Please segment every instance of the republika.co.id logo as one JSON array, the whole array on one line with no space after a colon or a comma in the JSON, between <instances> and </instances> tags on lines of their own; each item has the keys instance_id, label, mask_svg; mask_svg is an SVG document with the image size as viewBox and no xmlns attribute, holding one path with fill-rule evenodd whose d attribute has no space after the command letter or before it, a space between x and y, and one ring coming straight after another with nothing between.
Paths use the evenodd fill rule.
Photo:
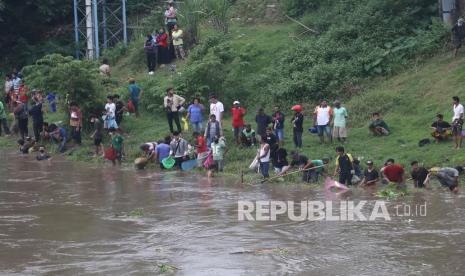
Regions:
<instances>
[{"instance_id":1,"label":"republika.co.id logo","mask_svg":"<svg viewBox=\"0 0 465 276\"><path fill-rule=\"evenodd\" d=\"M381 220L390 221L392 217L422 217L426 216L426 203L418 205L411 206L405 203L394 206L393 211L389 212L385 201L380 200L372 201L362 201L357 202L351 201L338 201L336 205L333 201L303 201L296 203L293 201L238 201L238 221L273 221L277 220L278 216L285 216L292 221L370 221Z\"/></svg>"}]
</instances>

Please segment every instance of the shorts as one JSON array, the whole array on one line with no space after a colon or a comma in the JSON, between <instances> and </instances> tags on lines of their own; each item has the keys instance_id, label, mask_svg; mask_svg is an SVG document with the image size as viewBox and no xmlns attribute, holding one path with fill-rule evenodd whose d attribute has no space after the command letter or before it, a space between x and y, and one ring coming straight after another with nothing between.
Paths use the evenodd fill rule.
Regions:
<instances>
[{"instance_id":1,"label":"shorts","mask_svg":"<svg viewBox=\"0 0 465 276\"><path fill-rule=\"evenodd\" d=\"M94 138L94 145L96 146L100 146L102 143L102 138Z\"/></svg>"},{"instance_id":2,"label":"shorts","mask_svg":"<svg viewBox=\"0 0 465 276\"><path fill-rule=\"evenodd\" d=\"M333 129L333 137L336 138L347 138L347 129L346 127L342 127L334 126Z\"/></svg>"},{"instance_id":3,"label":"shorts","mask_svg":"<svg viewBox=\"0 0 465 276\"><path fill-rule=\"evenodd\" d=\"M222 172L224 168L224 160L214 160L213 164L208 167L209 170L213 170L217 172Z\"/></svg>"},{"instance_id":4,"label":"shorts","mask_svg":"<svg viewBox=\"0 0 465 276\"><path fill-rule=\"evenodd\" d=\"M330 124L326 125L318 125L317 128L318 132L318 136L323 136L325 132L327 136L331 136L331 129L329 125Z\"/></svg>"},{"instance_id":5,"label":"shorts","mask_svg":"<svg viewBox=\"0 0 465 276\"><path fill-rule=\"evenodd\" d=\"M462 134L463 124L464 123L463 120L457 120L453 122L452 127L452 132L454 136L460 135Z\"/></svg>"},{"instance_id":6,"label":"shorts","mask_svg":"<svg viewBox=\"0 0 465 276\"><path fill-rule=\"evenodd\" d=\"M284 139L284 129L274 129L274 132L279 141L283 141Z\"/></svg>"}]
</instances>

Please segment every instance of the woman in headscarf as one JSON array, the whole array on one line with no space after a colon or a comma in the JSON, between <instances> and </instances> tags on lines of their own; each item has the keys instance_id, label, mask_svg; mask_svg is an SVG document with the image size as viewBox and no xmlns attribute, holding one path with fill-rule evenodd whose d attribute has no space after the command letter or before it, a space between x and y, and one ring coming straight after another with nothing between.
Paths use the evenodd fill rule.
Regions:
<instances>
[{"instance_id":1,"label":"woman in headscarf","mask_svg":"<svg viewBox=\"0 0 465 276\"><path fill-rule=\"evenodd\" d=\"M171 61L171 55L169 51L168 44L168 35L165 30L164 28L160 28L160 29L157 35L156 39L158 46L158 60L159 64L169 64Z\"/></svg>"}]
</instances>

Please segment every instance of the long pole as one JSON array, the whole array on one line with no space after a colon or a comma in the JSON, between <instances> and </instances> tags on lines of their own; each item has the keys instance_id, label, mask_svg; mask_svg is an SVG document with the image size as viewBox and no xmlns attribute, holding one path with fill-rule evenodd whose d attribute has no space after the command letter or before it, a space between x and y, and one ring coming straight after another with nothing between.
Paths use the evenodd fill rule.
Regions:
<instances>
[{"instance_id":1,"label":"long pole","mask_svg":"<svg viewBox=\"0 0 465 276\"><path fill-rule=\"evenodd\" d=\"M92 15L92 0L85 0L86 10L86 26L87 46L87 58L89 59L93 59L94 57L94 29Z\"/></svg>"},{"instance_id":2,"label":"long pole","mask_svg":"<svg viewBox=\"0 0 465 276\"><path fill-rule=\"evenodd\" d=\"M78 11L78 6L77 8L78 3L77 0L73 0L73 4L74 20L74 26L75 44L75 55L76 59L79 59L80 55L79 46L79 28Z\"/></svg>"},{"instance_id":3,"label":"long pole","mask_svg":"<svg viewBox=\"0 0 465 276\"><path fill-rule=\"evenodd\" d=\"M99 36L98 29L99 31L98 17L97 0L93 0L93 7L94 25L95 43L95 59L98 59L100 55L99 48Z\"/></svg>"},{"instance_id":4,"label":"long pole","mask_svg":"<svg viewBox=\"0 0 465 276\"><path fill-rule=\"evenodd\" d=\"M122 10L123 28L123 37L124 43L126 46L128 42L127 31L127 26L126 9L126 0L122 0Z\"/></svg>"},{"instance_id":5,"label":"long pole","mask_svg":"<svg viewBox=\"0 0 465 276\"><path fill-rule=\"evenodd\" d=\"M103 17L102 25L103 29L103 48L106 49L108 48L107 28L107 20L106 11L107 9L106 0L103 0L102 3L103 9L102 7Z\"/></svg>"}]
</instances>

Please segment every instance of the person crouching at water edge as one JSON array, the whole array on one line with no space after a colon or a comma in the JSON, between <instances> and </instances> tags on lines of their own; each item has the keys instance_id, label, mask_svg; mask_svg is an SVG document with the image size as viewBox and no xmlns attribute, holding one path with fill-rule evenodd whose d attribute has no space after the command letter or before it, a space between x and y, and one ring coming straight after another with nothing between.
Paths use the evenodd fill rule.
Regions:
<instances>
[{"instance_id":1,"label":"person crouching at water edge","mask_svg":"<svg viewBox=\"0 0 465 276\"><path fill-rule=\"evenodd\" d=\"M402 188L400 187L405 187L405 173L404 169L401 164L395 164L395 163L394 159L388 159L385 164L385 166L382 170L384 180L383 181L384 184L393 183L397 184L397 187Z\"/></svg>"},{"instance_id":2,"label":"person crouching at water edge","mask_svg":"<svg viewBox=\"0 0 465 276\"><path fill-rule=\"evenodd\" d=\"M442 186L449 188L450 191L454 193L458 193L459 188L458 190L459 181L458 179L460 174L463 173L464 169L463 167L459 166L455 168L444 167L446 168L431 168L427 177L425 181L425 185L429 185L429 181L434 177L439 181Z\"/></svg>"},{"instance_id":3,"label":"person crouching at water edge","mask_svg":"<svg viewBox=\"0 0 465 276\"><path fill-rule=\"evenodd\" d=\"M212 162L208 168L208 177L212 177L214 176L214 172L222 172L224 169L224 157L227 151L226 143L224 137L220 137L216 136L215 137L212 144L211 145Z\"/></svg>"},{"instance_id":4,"label":"person crouching at water edge","mask_svg":"<svg viewBox=\"0 0 465 276\"><path fill-rule=\"evenodd\" d=\"M179 169L182 169L181 165L183 161L186 161L190 159L188 155L189 147L188 142L184 139L181 136L180 132L174 130L173 135L173 139L170 144L170 155L173 156L176 162L175 165L179 167Z\"/></svg>"}]
</instances>

